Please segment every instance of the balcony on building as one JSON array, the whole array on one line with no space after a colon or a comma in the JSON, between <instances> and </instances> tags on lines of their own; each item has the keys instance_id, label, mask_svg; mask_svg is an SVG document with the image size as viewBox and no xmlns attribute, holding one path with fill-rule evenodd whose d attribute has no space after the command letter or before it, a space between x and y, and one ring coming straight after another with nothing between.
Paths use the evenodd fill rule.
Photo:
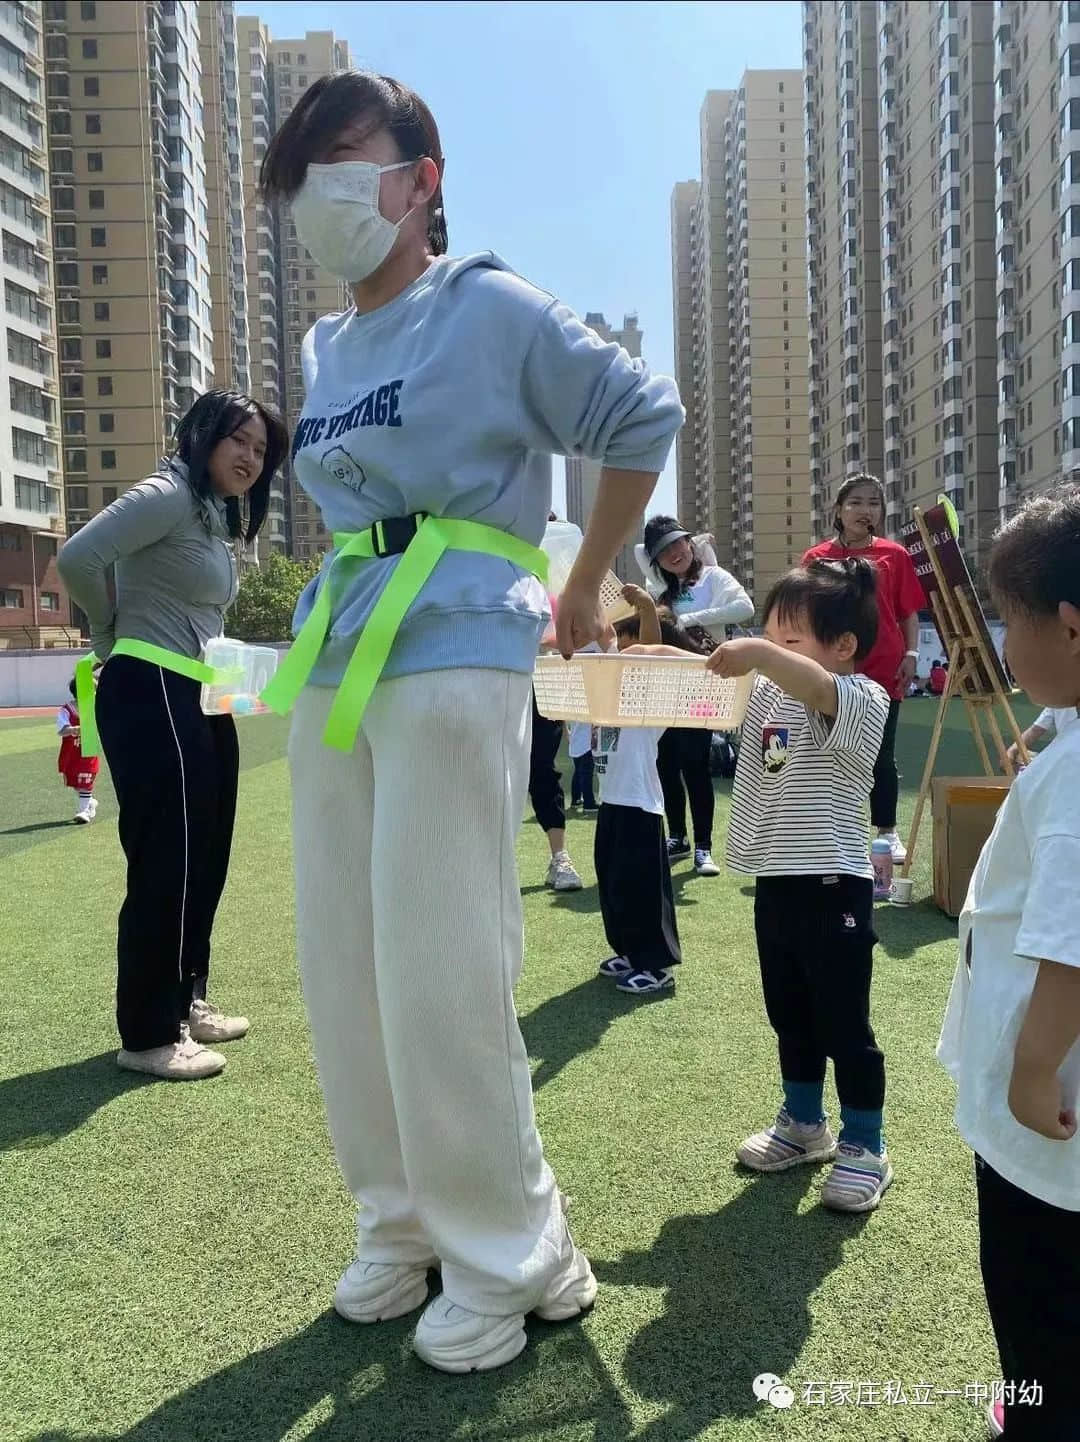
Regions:
<instances>
[{"instance_id":1,"label":"balcony on building","mask_svg":"<svg viewBox=\"0 0 1080 1442\"><path fill-rule=\"evenodd\" d=\"M999 165L1004 158L1011 155L1014 136L1014 127L1012 115L1000 115L995 122L995 166Z\"/></svg>"},{"instance_id":2,"label":"balcony on building","mask_svg":"<svg viewBox=\"0 0 1080 1442\"><path fill-rule=\"evenodd\" d=\"M1014 463L1010 461L999 465L999 480L998 503L1000 511L1008 513L1019 504L1019 490L1016 478L1016 468Z\"/></svg>"}]
</instances>

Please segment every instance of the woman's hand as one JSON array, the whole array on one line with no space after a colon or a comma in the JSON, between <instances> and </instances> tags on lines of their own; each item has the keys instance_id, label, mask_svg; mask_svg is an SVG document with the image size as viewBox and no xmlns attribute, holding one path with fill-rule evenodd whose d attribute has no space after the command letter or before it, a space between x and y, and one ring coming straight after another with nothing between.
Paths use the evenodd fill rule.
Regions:
<instances>
[{"instance_id":1,"label":"woman's hand","mask_svg":"<svg viewBox=\"0 0 1080 1442\"><path fill-rule=\"evenodd\" d=\"M564 659L570 659L576 651L596 641L605 652L611 645L614 634L599 599L599 589L577 582L571 577L558 600L556 630L557 647Z\"/></svg>"},{"instance_id":2,"label":"woman's hand","mask_svg":"<svg viewBox=\"0 0 1080 1442\"><path fill-rule=\"evenodd\" d=\"M896 680L902 684L906 693L907 689L915 678L917 667L917 658L905 654L896 672Z\"/></svg>"}]
</instances>

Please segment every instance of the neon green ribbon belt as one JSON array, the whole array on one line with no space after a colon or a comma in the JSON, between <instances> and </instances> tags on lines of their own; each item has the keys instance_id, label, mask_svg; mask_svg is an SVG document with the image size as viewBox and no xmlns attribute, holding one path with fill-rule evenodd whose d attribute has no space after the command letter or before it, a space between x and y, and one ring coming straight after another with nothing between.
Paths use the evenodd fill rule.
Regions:
<instances>
[{"instance_id":1,"label":"neon green ribbon belt","mask_svg":"<svg viewBox=\"0 0 1080 1442\"><path fill-rule=\"evenodd\" d=\"M260 699L271 709L283 716L294 704L318 659L330 627L333 601L332 580L344 558L372 559L398 553L400 559L365 624L331 706L323 739L328 746L347 753L352 750L364 712L386 663L399 628L445 550L471 551L502 558L546 582L548 561L544 551L502 530L472 521L419 515L377 522L365 531L335 533L333 539L337 552L318 591L311 612ZM413 533L406 545L395 545L394 537L405 522Z\"/></svg>"},{"instance_id":2,"label":"neon green ribbon belt","mask_svg":"<svg viewBox=\"0 0 1080 1442\"><path fill-rule=\"evenodd\" d=\"M207 685L225 684L232 678L234 672L212 667L201 661L184 656L153 644L134 639L124 638L117 640L110 653L110 658L124 655L145 661ZM93 668L98 659L93 652L75 666L76 700L79 713L81 732L80 748L84 756L98 756L100 749L100 740L96 724Z\"/></svg>"}]
</instances>

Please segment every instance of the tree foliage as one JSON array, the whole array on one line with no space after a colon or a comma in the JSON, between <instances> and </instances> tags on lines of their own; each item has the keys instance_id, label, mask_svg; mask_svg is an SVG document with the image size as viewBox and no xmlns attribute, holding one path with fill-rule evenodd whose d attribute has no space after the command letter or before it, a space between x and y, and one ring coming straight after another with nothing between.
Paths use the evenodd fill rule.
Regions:
<instances>
[{"instance_id":1,"label":"tree foliage","mask_svg":"<svg viewBox=\"0 0 1080 1442\"><path fill-rule=\"evenodd\" d=\"M290 640L292 616L301 591L320 568L321 556L300 562L275 553L258 567L250 567L242 576L237 598L226 619L226 633L240 640L251 642L282 642Z\"/></svg>"}]
</instances>

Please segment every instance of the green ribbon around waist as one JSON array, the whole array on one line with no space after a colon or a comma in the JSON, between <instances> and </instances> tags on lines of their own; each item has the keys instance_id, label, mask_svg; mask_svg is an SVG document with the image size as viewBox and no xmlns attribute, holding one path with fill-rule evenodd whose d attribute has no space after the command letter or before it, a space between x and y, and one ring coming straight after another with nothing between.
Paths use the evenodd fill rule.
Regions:
<instances>
[{"instance_id":1,"label":"green ribbon around waist","mask_svg":"<svg viewBox=\"0 0 1080 1442\"><path fill-rule=\"evenodd\" d=\"M190 658L150 643L130 638L121 638L115 642L109 658L126 655L166 669L206 685L227 684L237 673L231 670L212 667L202 661ZM100 740L96 724L93 668L99 658L92 652L75 666L76 697L81 729L80 749L84 756L97 756L100 751Z\"/></svg>"},{"instance_id":2,"label":"green ribbon around waist","mask_svg":"<svg viewBox=\"0 0 1080 1442\"><path fill-rule=\"evenodd\" d=\"M386 663L401 623L447 549L475 552L502 558L545 582L547 577L547 556L542 550L504 531L477 522L428 516L422 522L400 558L361 632L331 707L323 737L328 746L347 753L352 750L364 712ZM331 583L341 561L347 558L375 559L381 549L378 523L365 531L334 533L335 556L319 589L309 615L260 699L272 710L283 715L291 709L316 664L329 631L333 602Z\"/></svg>"}]
</instances>

